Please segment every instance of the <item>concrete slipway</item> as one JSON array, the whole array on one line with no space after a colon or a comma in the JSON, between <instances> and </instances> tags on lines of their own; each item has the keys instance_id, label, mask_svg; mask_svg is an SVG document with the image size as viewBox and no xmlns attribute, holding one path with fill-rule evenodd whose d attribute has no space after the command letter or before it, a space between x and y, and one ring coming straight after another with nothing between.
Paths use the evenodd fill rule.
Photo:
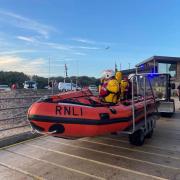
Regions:
<instances>
[{"instance_id":1,"label":"concrete slipway","mask_svg":"<svg viewBox=\"0 0 180 180\"><path fill-rule=\"evenodd\" d=\"M162 179L169 179L180 180L180 113L176 113L174 117L170 118L162 118L157 122L157 126L152 139L146 139L145 143L142 147L138 147L130 145L125 135L110 135L92 138L85 138L77 140L73 140L61 139L48 136L43 136L6 147L0 149L0 179L7 180L36 179L61 180L78 180L85 179L83 180L98 179L102 180L107 179L113 180L126 179L135 179L139 180L144 179L148 180L153 179L161 180Z\"/></svg>"}]
</instances>

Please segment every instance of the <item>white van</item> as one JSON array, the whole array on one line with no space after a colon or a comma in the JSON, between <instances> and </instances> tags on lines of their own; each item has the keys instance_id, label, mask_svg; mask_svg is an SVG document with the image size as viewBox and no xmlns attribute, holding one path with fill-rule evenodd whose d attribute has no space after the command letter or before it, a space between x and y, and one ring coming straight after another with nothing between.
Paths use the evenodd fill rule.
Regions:
<instances>
[{"instance_id":1,"label":"white van","mask_svg":"<svg viewBox=\"0 0 180 180\"><path fill-rule=\"evenodd\" d=\"M8 92L6 91L11 91L10 87L8 85L2 84L4 85L0 85L0 92L3 91Z\"/></svg>"},{"instance_id":2,"label":"white van","mask_svg":"<svg viewBox=\"0 0 180 180\"><path fill-rule=\"evenodd\" d=\"M23 85L24 85L24 89L32 89L36 90L37 88L37 83L34 81L25 81Z\"/></svg>"},{"instance_id":3,"label":"white van","mask_svg":"<svg viewBox=\"0 0 180 180\"><path fill-rule=\"evenodd\" d=\"M77 84L72 83L68 83L60 82L58 85L58 87L59 91L64 92L68 91L81 90L81 88L77 86L75 85Z\"/></svg>"}]
</instances>

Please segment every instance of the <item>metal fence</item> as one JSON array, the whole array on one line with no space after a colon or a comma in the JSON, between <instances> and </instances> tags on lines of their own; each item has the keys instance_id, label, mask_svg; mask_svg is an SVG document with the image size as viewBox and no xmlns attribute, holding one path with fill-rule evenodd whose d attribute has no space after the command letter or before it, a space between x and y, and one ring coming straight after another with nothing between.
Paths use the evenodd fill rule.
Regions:
<instances>
[{"instance_id":1,"label":"metal fence","mask_svg":"<svg viewBox=\"0 0 180 180\"><path fill-rule=\"evenodd\" d=\"M17 91L4 92L0 93L0 138L4 137L4 134L6 134L6 136L13 131L18 132L21 128L30 126L28 121L27 118L27 111L31 104L36 101L43 96L47 95L51 95L52 92L47 90L30 91L28 90L15 90ZM58 92L53 92L56 93Z\"/></svg>"},{"instance_id":2,"label":"metal fence","mask_svg":"<svg viewBox=\"0 0 180 180\"><path fill-rule=\"evenodd\" d=\"M24 97L18 98L20 97L10 98L0 98L0 116L1 114L0 123L0 131L4 131L29 125L29 124L26 117L27 111L31 104L41 97L42 96L33 96L29 97Z\"/></svg>"}]
</instances>

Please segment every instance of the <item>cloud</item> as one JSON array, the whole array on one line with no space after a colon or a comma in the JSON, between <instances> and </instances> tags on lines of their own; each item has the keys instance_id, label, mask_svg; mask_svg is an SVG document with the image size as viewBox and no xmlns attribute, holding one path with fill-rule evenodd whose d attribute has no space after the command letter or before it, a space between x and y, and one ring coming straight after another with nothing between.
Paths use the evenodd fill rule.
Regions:
<instances>
[{"instance_id":1,"label":"cloud","mask_svg":"<svg viewBox=\"0 0 180 180\"><path fill-rule=\"evenodd\" d=\"M17 39L22 40L28 42L35 42L37 40L35 38L31 37L21 36L17 36Z\"/></svg>"},{"instance_id":2,"label":"cloud","mask_svg":"<svg viewBox=\"0 0 180 180\"><path fill-rule=\"evenodd\" d=\"M66 62L70 62L75 61L75 59L69 58L63 57L65 58L57 59L53 59L53 62L63 62L63 64Z\"/></svg>"},{"instance_id":3,"label":"cloud","mask_svg":"<svg viewBox=\"0 0 180 180\"><path fill-rule=\"evenodd\" d=\"M18 14L11 12L0 10L1 21L5 22L17 27L34 31L39 34L46 38L48 38L50 32L57 31L54 27L40 23L39 22L32 19L27 18Z\"/></svg>"},{"instance_id":4,"label":"cloud","mask_svg":"<svg viewBox=\"0 0 180 180\"><path fill-rule=\"evenodd\" d=\"M24 72L25 74L32 75L36 74L37 75L47 76L47 70L49 68L45 68L46 66L46 62L43 58L31 59L27 59L17 56L7 55L3 55L5 56L0 56L0 70L7 71L13 71Z\"/></svg>"},{"instance_id":5,"label":"cloud","mask_svg":"<svg viewBox=\"0 0 180 180\"><path fill-rule=\"evenodd\" d=\"M78 49L95 50L98 50L102 48L90 46L76 46L64 44L49 42L38 42L39 44L48 46L54 49L56 49L68 51L72 51Z\"/></svg>"},{"instance_id":6,"label":"cloud","mask_svg":"<svg viewBox=\"0 0 180 180\"><path fill-rule=\"evenodd\" d=\"M40 58L39 58L37 59L36 59L31 62L28 63L31 65L44 65L45 64L44 59Z\"/></svg>"},{"instance_id":7,"label":"cloud","mask_svg":"<svg viewBox=\"0 0 180 180\"><path fill-rule=\"evenodd\" d=\"M78 42L88 44L95 44L96 42L91 40L80 38L72 38L72 40Z\"/></svg>"},{"instance_id":8,"label":"cloud","mask_svg":"<svg viewBox=\"0 0 180 180\"><path fill-rule=\"evenodd\" d=\"M78 37L76 38L72 38L71 40L81 43L85 44L89 45L87 44L91 45L95 45L98 46L96 45L101 46L109 46L114 44L116 43L108 42L103 42L105 41L101 42L103 41L100 42L92 40L82 38Z\"/></svg>"},{"instance_id":9,"label":"cloud","mask_svg":"<svg viewBox=\"0 0 180 180\"><path fill-rule=\"evenodd\" d=\"M39 42L39 44L51 47L51 48L61 50L69 51L73 49L73 46L63 44L50 42Z\"/></svg>"},{"instance_id":10,"label":"cloud","mask_svg":"<svg viewBox=\"0 0 180 180\"><path fill-rule=\"evenodd\" d=\"M70 51L74 52L73 51L78 49L91 50L98 50L103 49L98 47L92 46L77 46L66 44L60 43L58 43L50 42L37 40L39 39L36 37L20 36L16 36L17 39L31 43L33 43L33 45L37 45L47 47L51 47L49 48L60 50L66 51ZM84 53L80 53L76 52L73 54L80 55L87 55Z\"/></svg>"},{"instance_id":11,"label":"cloud","mask_svg":"<svg viewBox=\"0 0 180 180\"><path fill-rule=\"evenodd\" d=\"M27 42L35 44L35 45L44 46L46 47L47 46L54 49L63 50L67 51L72 50L73 47L72 46L58 43L50 42L46 42L38 40L36 37L20 36L16 36L17 39Z\"/></svg>"},{"instance_id":12,"label":"cloud","mask_svg":"<svg viewBox=\"0 0 180 180\"><path fill-rule=\"evenodd\" d=\"M22 60L18 57L14 56L0 56L0 61L1 69L4 65L5 66L18 63Z\"/></svg>"},{"instance_id":13,"label":"cloud","mask_svg":"<svg viewBox=\"0 0 180 180\"><path fill-rule=\"evenodd\" d=\"M18 50L4 51L0 52L0 55L7 55L16 54L25 53L29 53L36 52L36 50L26 49L22 49Z\"/></svg>"},{"instance_id":14,"label":"cloud","mask_svg":"<svg viewBox=\"0 0 180 180\"><path fill-rule=\"evenodd\" d=\"M99 50L102 49L98 47L94 47L88 46L90 47L86 46L76 46L76 48L81 49L94 50Z\"/></svg>"},{"instance_id":15,"label":"cloud","mask_svg":"<svg viewBox=\"0 0 180 180\"><path fill-rule=\"evenodd\" d=\"M83 56L88 55L85 53L80 52L76 52L72 54Z\"/></svg>"}]
</instances>

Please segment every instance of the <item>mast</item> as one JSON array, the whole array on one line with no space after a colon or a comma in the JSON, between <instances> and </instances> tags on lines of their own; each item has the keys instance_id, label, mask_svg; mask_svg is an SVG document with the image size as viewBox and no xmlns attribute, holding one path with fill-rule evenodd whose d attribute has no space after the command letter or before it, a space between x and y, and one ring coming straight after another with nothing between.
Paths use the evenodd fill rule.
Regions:
<instances>
[{"instance_id":1,"label":"mast","mask_svg":"<svg viewBox=\"0 0 180 180\"><path fill-rule=\"evenodd\" d=\"M65 80L68 76L67 70L68 70L66 63L65 62L65 66L64 77L64 82L65 84Z\"/></svg>"}]
</instances>

